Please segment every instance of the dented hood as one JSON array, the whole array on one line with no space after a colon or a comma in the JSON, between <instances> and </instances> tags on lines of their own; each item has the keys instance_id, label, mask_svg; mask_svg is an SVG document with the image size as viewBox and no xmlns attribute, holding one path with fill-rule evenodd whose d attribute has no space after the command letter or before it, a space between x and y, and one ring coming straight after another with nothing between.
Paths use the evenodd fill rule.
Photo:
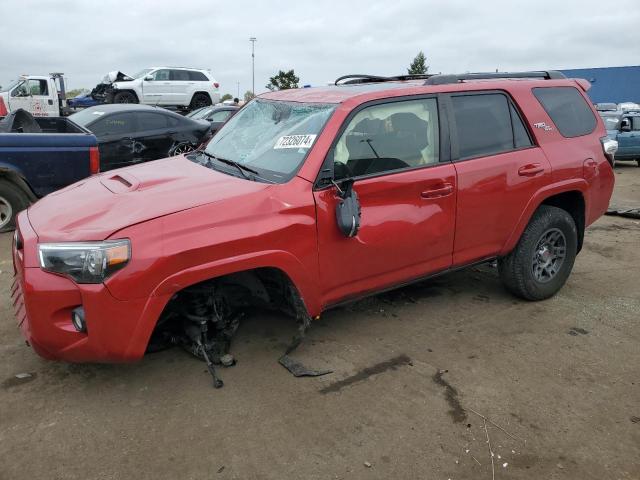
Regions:
<instances>
[{"instance_id":1,"label":"dented hood","mask_svg":"<svg viewBox=\"0 0 640 480\"><path fill-rule=\"evenodd\" d=\"M180 211L223 200L232 200L255 192L269 187L269 184L250 181L221 173L191 162L183 156L179 156L112 171L89 178L46 196L28 209L28 218L41 242L102 240L125 227Z\"/></svg>"},{"instance_id":2,"label":"dented hood","mask_svg":"<svg viewBox=\"0 0 640 480\"><path fill-rule=\"evenodd\" d=\"M120 71L113 71L106 74L102 81L103 84L109 84L117 82L126 81L131 81L135 79L127 75Z\"/></svg>"}]
</instances>

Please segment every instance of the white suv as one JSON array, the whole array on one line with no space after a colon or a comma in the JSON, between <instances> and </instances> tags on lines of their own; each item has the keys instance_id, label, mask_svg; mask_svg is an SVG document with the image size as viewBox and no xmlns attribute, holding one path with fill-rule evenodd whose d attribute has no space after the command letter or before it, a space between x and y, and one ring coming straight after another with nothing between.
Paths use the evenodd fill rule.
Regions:
<instances>
[{"instance_id":1,"label":"white suv","mask_svg":"<svg viewBox=\"0 0 640 480\"><path fill-rule=\"evenodd\" d=\"M151 67L143 70L129 80L117 81L111 84L106 96L106 103L138 103L152 105L187 107L192 110L220 102L219 85L207 70L177 67Z\"/></svg>"}]
</instances>

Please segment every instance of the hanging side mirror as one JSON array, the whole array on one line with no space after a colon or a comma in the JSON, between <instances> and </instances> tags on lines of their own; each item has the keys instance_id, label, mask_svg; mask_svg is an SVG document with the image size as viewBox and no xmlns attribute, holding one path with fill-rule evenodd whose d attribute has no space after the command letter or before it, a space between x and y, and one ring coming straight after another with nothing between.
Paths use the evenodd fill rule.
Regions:
<instances>
[{"instance_id":1,"label":"hanging side mirror","mask_svg":"<svg viewBox=\"0 0 640 480\"><path fill-rule=\"evenodd\" d=\"M631 130L631 123L629 118L624 118L621 122L620 131L625 132L630 132Z\"/></svg>"},{"instance_id":2,"label":"hanging side mirror","mask_svg":"<svg viewBox=\"0 0 640 480\"><path fill-rule=\"evenodd\" d=\"M350 238L355 236L358 232L360 226L361 214L361 208L357 194L353 188L354 181L352 178L343 180L340 184L334 183L338 193L339 201L336 207L336 218L338 227L345 237Z\"/></svg>"}]
</instances>

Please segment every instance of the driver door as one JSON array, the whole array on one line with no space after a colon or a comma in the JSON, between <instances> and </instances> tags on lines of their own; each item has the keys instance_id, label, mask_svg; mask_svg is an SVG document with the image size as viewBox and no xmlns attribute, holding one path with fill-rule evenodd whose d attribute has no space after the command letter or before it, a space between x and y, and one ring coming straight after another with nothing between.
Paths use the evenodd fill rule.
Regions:
<instances>
[{"instance_id":1,"label":"driver door","mask_svg":"<svg viewBox=\"0 0 640 480\"><path fill-rule=\"evenodd\" d=\"M160 69L142 79L142 88L144 103L153 105L158 104L165 104L171 101L171 93L170 70L166 69ZM151 76L153 80L146 80L146 78Z\"/></svg>"},{"instance_id":2,"label":"driver door","mask_svg":"<svg viewBox=\"0 0 640 480\"><path fill-rule=\"evenodd\" d=\"M348 177L354 178L353 190L358 194L361 211L360 229L355 236L348 238L339 230L336 220L336 207L339 201L337 186L318 187L314 192L317 211L319 262L324 306L403 283L449 268L452 263L456 200L456 174L453 165L441 153L440 145L449 141L439 130L437 98L432 97L376 104L359 109L347 119L338 140L330 150L323 168L330 167L336 184Z\"/></svg>"}]
</instances>

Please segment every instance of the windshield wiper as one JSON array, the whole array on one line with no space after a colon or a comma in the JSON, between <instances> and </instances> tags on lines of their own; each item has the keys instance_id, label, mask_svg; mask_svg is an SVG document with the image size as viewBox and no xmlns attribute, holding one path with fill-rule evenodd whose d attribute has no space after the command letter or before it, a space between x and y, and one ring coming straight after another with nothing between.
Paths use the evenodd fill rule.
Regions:
<instances>
[{"instance_id":1,"label":"windshield wiper","mask_svg":"<svg viewBox=\"0 0 640 480\"><path fill-rule=\"evenodd\" d=\"M217 157L203 150L198 152L199 153L204 155L209 158L216 160L222 163L236 167L243 177L247 179L252 180L252 178L247 175L245 171L252 173L260 178L258 172L251 168L234 161Z\"/></svg>"}]
</instances>

